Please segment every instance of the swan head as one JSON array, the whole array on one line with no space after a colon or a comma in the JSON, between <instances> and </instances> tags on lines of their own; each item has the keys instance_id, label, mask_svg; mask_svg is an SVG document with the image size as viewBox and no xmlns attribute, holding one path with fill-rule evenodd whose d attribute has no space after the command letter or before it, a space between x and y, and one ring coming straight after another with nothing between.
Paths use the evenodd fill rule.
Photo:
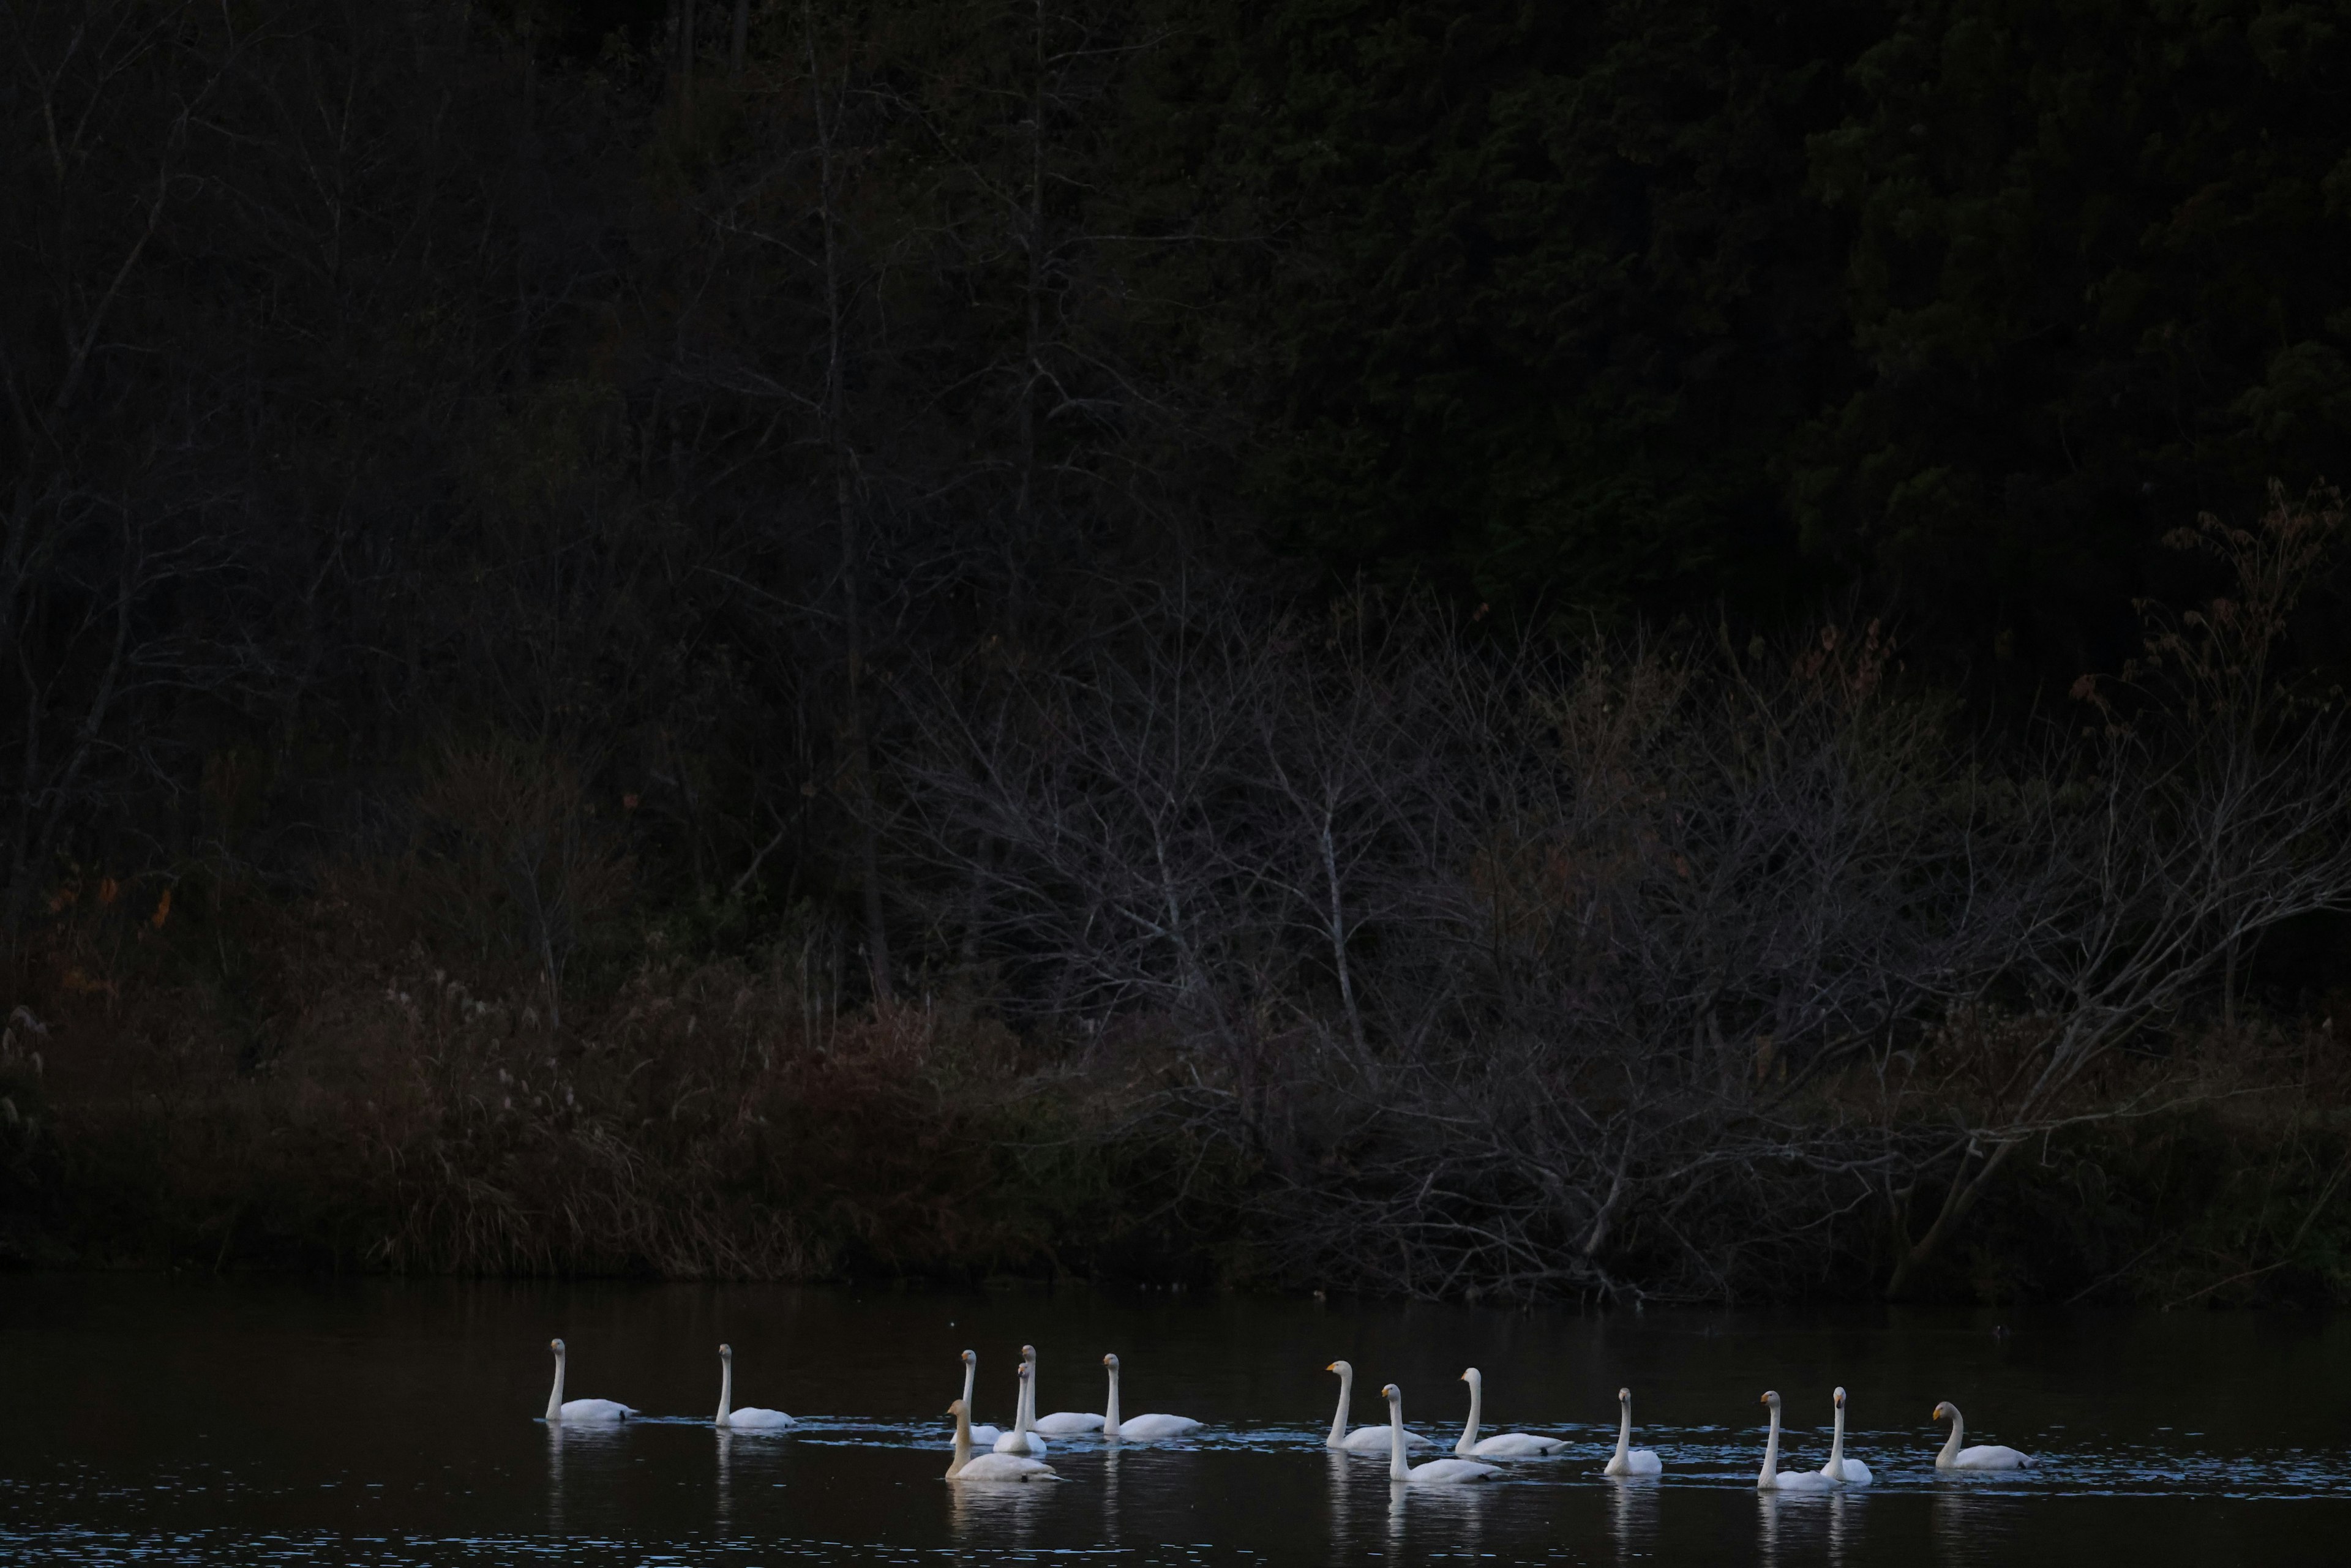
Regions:
<instances>
[{"instance_id":1,"label":"swan head","mask_svg":"<svg viewBox=\"0 0 2351 1568\"><path fill-rule=\"evenodd\" d=\"M1956 1416L1958 1413L1955 1406L1948 1402L1938 1402L1933 1410L1931 1419L1938 1421Z\"/></svg>"},{"instance_id":2,"label":"swan head","mask_svg":"<svg viewBox=\"0 0 2351 1568\"><path fill-rule=\"evenodd\" d=\"M1630 1400L1630 1392L1628 1387L1620 1387L1617 1396L1621 1405L1628 1405Z\"/></svg>"},{"instance_id":3,"label":"swan head","mask_svg":"<svg viewBox=\"0 0 2351 1568\"><path fill-rule=\"evenodd\" d=\"M1037 1349L1031 1344L1023 1344L1020 1348L1020 1353L1024 1362L1033 1365L1038 1357Z\"/></svg>"},{"instance_id":4,"label":"swan head","mask_svg":"<svg viewBox=\"0 0 2351 1568\"><path fill-rule=\"evenodd\" d=\"M731 1362L732 1354L731 1344L722 1343L718 1348L718 1354L722 1361Z\"/></svg>"},{"instance_id":5,"label":"swan head","mask_svg":"<svg viewBox=\"0 0 2351 1568\"><path fill-rule=\"evenodd\" d=\"M1032 1373L1029 1364L1025 1362L1017 1366L1016 1375L1019 1379L1025 1382L1032 1376Z\"/></svg>"},{"instance_id":6,"label":"swan head","mask_svg":"<svg viewBox=\"0 0 2351 1568\"><path fill-rule=\"evenodd\" d=\"M1781 1407L1782 1402L1780 1395L1775 1391L1768 1391L1761 1396L1761 1403L1775 1411Z\"/></svg>"},{"instance_id":7,"label":"swan head","mask_svg":"<svg viewBox=\"0 0 2351 1568\"><path fill-rule=\"evenodd\" d=\"M1343 1375L1351 1375L1353 1371L1351 1364L1343 1360L1332 1362L1327 1367L1325 1371Z\"/></svg>"},{"instance_id":8,"label":"swan head","mask_svg":"<svg viewBox=\"0 0 2351 1568\"><path fill-rule=\"evenodd\" d=\"M1399 1386L1393 1384L1384 1385L1381 1391L1382 1396L1392 1405L1400 1404L1401 1398L1401 1391Z\"/></svg>"},{"instance_id":9,"label":"swan head","mask_svg":"<svg viewBox=\"0 0 2351 1568\"><path fill-rule=\"evenodd\" d=\"M1102 1364L1113 1370L1117 1369L1120 1364L1118 1356L1114 1354L1106 1354L1102 1358Z\"/></svg>"},{"instance_id":10,"label":"swan head","mask_svg":"<svg viewBox=\"0 0 2351 1568\"><path fill-rule=\"evenodd\" d=\"M946 1413L951 1416L961 1416L967 1414L967 1406L962 1399L958 1398L951 1403Z\"/></svg>"},{"instance_id":11,"label":"swan head","mask_svg":"<svg viewBox=\"0 0 2351 1568\"><path fill-rule=\"evenodd\" d=\"M1481 1385L1482 1378L1479 1369L1471 1367L1466 1369L1460 1375L1460 1380L1476 1386Z\"/></svg>"},{"instance_id":12,"label":"swan head","mask_svg":"<svg viewBox=\"0 0 2351 1568\"><path fill-rule=\"evenodd\" d=\"M560 1337L550 1340L550 1349L555 1355L559 1358L565 1354L565 1343Z\"/></svg>"},{"instance_id":13,"label":"swan head","mask_svg":"<svg viewBox=\"0 0 2351 1568\"><path fill-rule=\"evenodd\" d=\"M960 1359L966 1365L976 1365L977 1357L975 1352L967 1348L961 1353Z\"/></svg>"},{"instance_id":14,"label":"swan head","mask_svg":"<svg viewBox=\"0 0 2351 1568\"><path fill-rule=\"evenodd\" d=\"M1834 1390L1834 1405L1840 1409L1844 1408L1846 1403L1847 1397L1845 1389L1840 1386Z\"/></svg>"}]
</instances>

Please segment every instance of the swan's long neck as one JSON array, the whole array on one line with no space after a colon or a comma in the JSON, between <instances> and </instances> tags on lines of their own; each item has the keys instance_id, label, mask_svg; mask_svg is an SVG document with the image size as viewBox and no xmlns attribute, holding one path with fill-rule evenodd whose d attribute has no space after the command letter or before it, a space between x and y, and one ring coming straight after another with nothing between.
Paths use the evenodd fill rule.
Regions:
<instances>
[{"instance_id":1,"label":"swan's long neck","mask_svg":"<svg viewBox=\"0 0 2351 1568\"><path fill-rule=\"evenodd\" d=\"M1410 1480L1410 1471L1406 1459L1405 1430L1401 1411L1401 1396L1389 1399L1391 1416L1391 1477L1393 1480L1406 1481Z\"/></svg>"},{"instance_id":2,"label":"swan's long neck","mask_svg":"<svg viewBox=\"0 0 2351 1568\"><path fill-rule=\"evenodd\" d=\"M1627 1461L1629 1452L1630 1432L1630 1412L1629 1400L1620 1402L1620 1429L1612 1462L1620 1465Z\"/></svg>"},{"instance_id":3,"label":"swan's long neck","mask_svg":"<svg viewBox=\"0 0 2351 1568\"><path fill-rule=\"evenodd\" d=\"M1759 1488L1770 1488L1776 1479L1778 1454L1781 1428L1781 1416L1779 1408L1774 1406L1771 1409L1769 1432L1766 1449L1759 1477Z\"/></svg>"},{"instance_id":4,"label":"swan's long neck","mask_svg":"<svg viewBox=\"0 0 2351 1568\"><path fill-rule=\"evenodd\" d=\"M1957 1406L1948 1406L1950 1414L1951 1430L1946 1444L1938 1455L1937 1462L1939 1468L1949 1468L1955 1463L1963 1447L1964 1419Z\"/></svg>"},{"instance_id":5,"label":"swan's long neck","mask_svg":"<svg viewBox=\"0 0 2351 1568\"><path fill-rule=\"evenodd\" d=\"M1469 1379L1470 1399L1469 1412L1462 1434L1456 1446L1456 1454L1466 1457L1473 1455L1481 1422L1482 1406L1482 1385L1481 1379Z\"/></svg>"},{"instance_id":6,"label":"swan's long neck","mask_svg":"<svg viewBox=\"0 0 2351 1568\"><path fill-rule=\"evenodd\" d=\"M951 1462L946 1473L950 1479L959 1473L972 1459L973 1444L967 1401L962 1409L957 1411L956 1434Z\"/></svg>"},{"instance_id":7,"label":"swan's long neck","mask_svg":"<svg viewBox=\"0 0 2351 1568\"><path fill-rule=\"evenodd\" d=\"M1119 1385L1120 1370L1118 1364L1113 1364L1107 1368L1108 1383L1103 1434L1106 1438L1118 1437L1121 1421Z\"/></svg>"},{"instance_id":8,"label":"swan's long neck","mask_svg":"<svg viewBox=\"0 0 2351 1568\"><path fill-rule=\"evenodd\" d=\"M1825 1472L1837 1480L1844 1479L1843 1444L1845 1424L1845 1407L1841 1401L1835 1407L1832 1450Z\"/></svg>"},{"instance_id":9,"label":"swan's long neck","mask_svg":"<svg viewBox=\"0 0 2351 1568\"><path fill-rule=\"evenodd\" d=\"M546 1412L546 1419L550 1423L559 1421L565 1383L565 1354L559 1350L555 1354L555 1365L553 1381Z\"/></svg>"},{"instance_id":10,"label":"swan's long neck","mask_svg":"<svg viewBox=\"0 0 2351 1568\"><path fill-rule=\"evenodd\" d=\"M1339 1375L1341 1379L1338 1401L1327 1446L1339 1447L1344 1442L1352 1393L1352 1366L1343 1368Z\"/></svg>"},{"instance_id":11,"label":"swan's long neck","mask_svg":"<svg viewBox=\"0 0 2351 1568\"><path fill-rule=\"evenodd\" d=\"M1019 1379L1019 1388L1016 1405L1015 1433L1024 1438L1031 1426L1033 1392L1033 1377L1024 1376ZM1027 1451L1024 1446L1015 1451Z\"/></svg>"},{"instance_id":12,"label":"swan's long neck","mask_svg":"<svg viewBox=\"0 0 2351 1568\"><path fill-rule=\"evenodd\" d=\"M976 1371L976 1361L966 1361L965 1365L965 1377L963 1388L963 1400L967 1413L971 1406L974 1392Z\"/></svg>"},{"instance_id":13,"label":"swan's long neck","mask_svg":"<svg viewBox=\"0 0 2351 1568\"><path fill-rule=\"evenodd\" d=\"M722 1385L714 1425L723 1427L730 1426L732 1366L731 1357L722 1358Z\"/></svg>"},{"instance_id":14,"label":"swan's long neck","mask_svg":"<svg viewBox=\"0 0 2351 1568\"><path fill-rule=\"evenodd\" d=\"M1019 1429L1024 1433L1031 1429L1035 1419L1037 1378L1034 1360L1025 1360L1029 1375L1020 1382L1019 1406L1016 1423Z\"/></svg>"}]
</instances>

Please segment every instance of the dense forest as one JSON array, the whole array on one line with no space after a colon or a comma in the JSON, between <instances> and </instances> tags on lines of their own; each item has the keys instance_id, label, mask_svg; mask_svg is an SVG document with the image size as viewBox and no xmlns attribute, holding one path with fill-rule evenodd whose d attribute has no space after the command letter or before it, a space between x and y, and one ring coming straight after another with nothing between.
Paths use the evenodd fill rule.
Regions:
<instances>
[{"instance_id":1,"label":"dense forest","mask_svg":"<svg viewBox=\"0 0 2351 1568\"><path fill-rule=\"evenodd\" d=\"M2319 4L1973 0L1509 4L1492 0L10 0L0 13L0 1260L765 1277L1036 1275L1620 1301L1885 1295L2204 1303L2351 1296L2351 1073L2334 1021L2351 995L2351 823L2338 454L2351 447L2351 16Z\"/></svg>"}]
</instances>

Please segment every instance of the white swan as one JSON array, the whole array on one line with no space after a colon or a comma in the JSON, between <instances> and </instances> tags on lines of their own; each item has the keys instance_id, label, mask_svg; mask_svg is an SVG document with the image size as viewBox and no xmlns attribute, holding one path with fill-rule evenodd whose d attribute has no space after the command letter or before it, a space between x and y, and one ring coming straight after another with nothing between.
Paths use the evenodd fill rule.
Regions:
<instances>
[{"instance_id":1,"label":"white swan","mask_svg":"<svg viewBox=\"0 0 2351 1568\"><path fill-rule=\"evenodd\" d=\"M715 1423L716 1427L731 1429L780 1429L793 1425L793 1418L782 1411L758 1407L731 1408L732 1355L731 1346L723 1343L718 1349L722 1365L722 1384Z\"/></svg>"},{"instance_id":2,"label":"white swan","mask_svg":"<svg viewBox=\"0 0 2351 1568\"><path fill-rule=\"evenodd\" d=\"M1933 1419L1949 1418L1952 1429L1945 1446L1938 1454L1935 1461L1937 1469L1964 1469L2001 1470L2032 1467L2036 1459L2011 1448L1999 1445L1963 1447L1964 1419L1956 1405L1942 1401L1934 1409Z\"/></svg>"},{"instance_id":3,"label":"white swan","mask_svg":"<svg viewBox=\"0 0 2351 1568\"><path fill-rule=\"evenodd\" d=\"M962 1400L968 1412L973 1399L977 1356L973 1351L967 1349L960 1354L965 1371ZM1001 1435L999 1428L992 1425L971 1425L970 1429L973 1442L992 1448Z\"/></svg>"},{"instance_id":4,"label":"white swan","mask_svg":"<svg viewBox=\"0 0 2351 1568\"><path fill-rule=\"evenodd\" d=\"M1101 1418L1103 1436L1128 1441L1154 1441L1180 1437L1198 1428L1203 1423L1191 1417L1163 1414L1144 1414L1121 1420L1119 1396L1120 1359L1113 1354L1102 1357L1108 1375L1106 1414Z\"/></svg>"},{"instance_id":5,"label":"white swan","mask_svg":"<svg viewBox=\"0 0 2351 1568\"><path fill-rule=\"evenodd\" d=\"M1050 1467L1037 1459L998 1452L975 1455L967 1402L958 1398L947 1409L957 1419L953 1456L946 1476L950 1480L982 1482L1028 1482L1061 1479Z\"/></svg>"},{"instance_id":6,"label":"white swan","mask_svg":"<svg viewBox=\"0 0 2351 1568\"><path fill-rule=\"evenodd\" d=\"M548 1423L570 1422L580 1424L620 1422L638 1414L637 1410L616 1402L599 1398L565 1401L563 1397L567 1354L564 1341L558 1337L549 1343L555 1363L554 1378L545 1415Z\"/></svg>"},{"instance_id":7,"label":"white swan","mask_svg":"<svg viewBox=\"0 0 2351 1568\"><path fill-rule=\"evenodd\" d=\"M1029 1431L1059 1437L1093 1433L1102 1429L1106 1421L1103 1416L1081 1412L1057 1412L1040 1417L1034 1416L1033 1406L1037 1386L1034 1379L1036 1358L1033 1347L1023 1346L1024 1358L1031 1369L1032 1378L1028 1390L1032 1406Z\"/></svg>"},{"instance_id":8,"label":"white swan","mask_svg":"<svg viewBox=\"0 0 2351 1568\"><path fill-rule=\"evenodd\" d=\"M1016 1370L1019 1385L1015 1423L1011 1430L1002 1433L993 1445L994 1451L1006 1454L1040 1456L1050 1451L1046 1440L1033 1433L1033 1390L1032 1347L1023 1346L1024 1359Z\"/></svg>"},{"instance_id":9,"label":"white swan","mask_svg":"<svg viewBox=\"0 0 2351 1568\"><path fill-rule=\"evenodd\" d=\"M1349 1435L1344 1428L1351 1406L1353 1370L1350 1363L1341 1359L1329 1364L1325 1369L1339 1375L1341 1383L1338 1403L1325 1448L1362 1453L1384 1452L1391 1443L1391 1429L1387 1424L1363 1427ZM1407 1445L1425 1445L1429 1439L1407 1430L1405 1436Z\"/></svg>"},{"instance_id":10,"label":"white swan","mask_svg":"<svg viewBox=\"0 0 2351 1568\"><path fill-rule=\"evenodd\" d=\"M1381 1390L1390 1407L1391 1481L1422 1485L1442 1485L1472 1482L1500 1473L1499 1467L1471 1459L1458 1458L1440 1458L1415 1467L1407 1466L1405 1436L1401 1411L1402 1396L1400 1388L1392 1383Z\"/></svg>"},{"instance_id":11,"label":"white swan","mask_svg":"<svg viewBox=\"0 0 2351 1568\"><path fill-rule=\"evenodd\" d=\"M1618 1396L1620 1405L1620 1430L1615 1448L1603 1473L1612 1476L1654 1476L1661 1473L1662 1462L1653 1450L1631 1448L1630 1388L1620 1388Z\"/></svg>"},{"instance_id":12,"label":"white swan","mask_svg":"<svg viewBox=\"0 0 2351 1568\"><path fill-rule=\"evenodd\" d=\"M1777 1466L1781 1433L1782 1400L1777 1392L1766 1392L1761 1398L1770 1410L1770 1432L1757 1485L1759 1490L1797 1491L1830 1490L1835 1485L1827 1477L1816 1471L1799 1470L1780 1472Z\"/></svg>"},{"instance_id":13,"label":"white swan","mask_svg":"<svg viewBox=\"0 0 2351 1568\"><path fill-rule=\"evenodd\" d=\"M1868 1466L1858 1458L1846 1458L1843 1453L1847 1402L1846 1390L1840 1385L1833 1392L1835 1413L1832 1453L1820 1473L1833 1481L1855 1486L1873 1485L1874 1477Z\"/></svg>"},{"instance_id":14,"label":"white swan","mask_svg":"<svg viewBox=\"0 0 2351 1568\"><path fill-rule=\"evenodd\" d=\"M1490 1458L1520 1457L1552 1454L1567 1447L1566 1440L1518 1432L1499 1434L1480 1440L1478 1436L1482 1415L1482 1376L1479 1369L1470 1366L1460 1376L1470 1388L1470 1409L1461 1436L1455 1447L1455 1454L1463 1458Z\"/></svg>"}]
</instances>

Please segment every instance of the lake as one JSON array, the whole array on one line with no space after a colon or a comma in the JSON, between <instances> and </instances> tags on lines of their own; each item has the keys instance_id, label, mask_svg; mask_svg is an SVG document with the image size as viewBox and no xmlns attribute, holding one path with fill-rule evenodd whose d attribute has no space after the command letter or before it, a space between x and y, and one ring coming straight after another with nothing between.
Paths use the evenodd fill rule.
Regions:
<instances>
[{"instance_id":1,"label":"lake","mask_svg":"<svg viewBox=\"0 0 2351 1568\"><path fill-rule=\"evenodd\" d=\"M1505 1312L1395 1303L1079 1289L943 1293L910 1290L0 1274L0 1559L47 1564L1091 1563L1112 1564L1416 1562L1894 1564L2344 1562L2351 1529L2351 1319L2286 1313ZM1039 1346L1042 1410L1101 1410L1103 1352L1121 1355L1124 1412L1176 1411L1207 1423L1191 1440L1153 1446L1071 1439L1050 1455L1061 1484L981 1489L942 1480L963 1348L979 1354L978 1417L1009 1424L1020 1343ZM1384 1458L1336 1455L1322 1447L1338 1394L1332 1359L1356 1365L1355 1425L1384 1419L1379 1384L1401 1384L1409 1424L1450 1446L1467 1409L1464 1366L1483 1370L1489 1430L1529 1429L1573 1439L1562 1457L1510 1462L1499 1480L1443 1491L1390 1488ZM1822 1463L1836 1385L1851 1391L1847 1451L1876 1468L1877 1484L1825 1496L1758 1497L1764 1388L1786 1400L1793 1464ZM2043 1457L2030 1472L1938 1477L1932 1406L1948 1398L1967 1412L1970 1441L2006 1443ZM620 1398L649 1417L612 1430L545 1426L552 1335L569 1343L568 1396ZM736 1347L736 1402L788 1409L801 1424L779 1436L714 1431L720 1341ZM1605 1479L1620 1384L1634 1388L1638 1440L1665 1458L1658 1482Z\"/></svg>"}]
</instances>

